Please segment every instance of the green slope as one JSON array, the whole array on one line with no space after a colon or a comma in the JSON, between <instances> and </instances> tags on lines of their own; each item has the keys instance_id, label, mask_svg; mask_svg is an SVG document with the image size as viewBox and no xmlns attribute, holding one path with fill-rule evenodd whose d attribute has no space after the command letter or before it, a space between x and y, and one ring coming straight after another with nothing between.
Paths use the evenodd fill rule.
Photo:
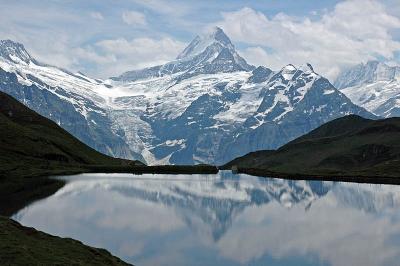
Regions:
<instances>
[{"instance_id":1,"label":"green slope","mask_svg":"<svg viewBox=\"0 0 400 266\"><path fill-rule=\"evenodd\" d=\"M235 165L239 168L251 168L255 171L246 171L256 173L275 173L283 175L291 175L352 176L377 177L400 177L400 118L393 118L378 120L369 120L354 115L350 115L327 123L307 134L298 138L274 151L260 151L248 154L232 161L221 168L228 169Z\"/></svg>"},{"instance_id":2,"label":"green slope","mask_svg":"<svg viewBox=\"0 0 400 266\"><path fill-rule=\"evenodd\" d=\"M130 265L111 255L108 251L83 245L81 242L71 239L61 238L52 236L36 230L32 228L23 227L18 223L7 218L0 216L0 264L3 265Z\"/></svg>"}]
</instances>

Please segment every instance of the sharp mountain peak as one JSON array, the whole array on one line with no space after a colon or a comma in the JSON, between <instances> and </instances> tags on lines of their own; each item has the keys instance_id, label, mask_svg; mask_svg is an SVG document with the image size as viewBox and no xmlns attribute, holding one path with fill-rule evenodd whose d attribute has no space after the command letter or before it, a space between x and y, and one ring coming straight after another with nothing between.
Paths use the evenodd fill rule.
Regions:
<instances>
[{"instance_id":1,"label":"sharp mountain peak","mask_svg":"<svg viewBox=\"0 0 400 266\"><path fill-rule=\"evenodd\" d=\"M215 44L218 44L225 48L227 48L233 52L235 48L230 39L220 27L214 27L209 30L203 34L197 35L181 53L177 57L178 60L188 58L193 56L203 51L208 47Z\"/></svg>"},{"instance_id":2,"label":"sharp mountain peak","mask_svg":"<svg viewBox=\"0 0 400 266\"><path fill-rule=\"evenodd\" d=\"M18 59L26 63L29 63L30 61L34 61L34 60L31 56L26 50L23 44L8 39L6 40L0 40L0 57L2 57L8 60L14 61L14 62L18 61Z\"/></svg>"}]
</instances>

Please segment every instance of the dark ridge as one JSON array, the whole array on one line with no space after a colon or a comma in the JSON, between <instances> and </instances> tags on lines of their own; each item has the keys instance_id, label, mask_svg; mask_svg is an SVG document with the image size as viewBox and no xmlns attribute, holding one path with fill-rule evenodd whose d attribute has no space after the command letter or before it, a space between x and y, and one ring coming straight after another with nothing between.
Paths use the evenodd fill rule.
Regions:
<instances>
[{"instance_id":1,"label":"dark ridge","mask_svg":"<svg viewBox=\"0 0 400 266\"><path fill-rule=\"evenodd\" d=\"M3 265L100 265L131 265L114 256L104 249L96 248L85 245L79 241L68 238L62 238L50 235L29 227L25 227L13 220L0 216L0 264Z\"/></svg>"},{"instance_id":2,"label":"dark ridge","mask_svg":"<svg viewBox=\"0 0 400 266\"><path fill-rule=\"evenodd\" d=\"M274 151L262 151L254 152L238 158L221 167L223 169L229 169L233 167L238 171L261 175L284 176L290 178L290 176L314 177L318 176L322 179L342 176L341 180L345 177L352 177L351 181L359 177L359 181L367 180L373 183L386 182L389 177L392 184L397 177L400 184L400 118L393 118L378 120L365 119L355 115L350 115L332 121L325 124L305 135L294 140Z\"/></svg>"}]
</instances>

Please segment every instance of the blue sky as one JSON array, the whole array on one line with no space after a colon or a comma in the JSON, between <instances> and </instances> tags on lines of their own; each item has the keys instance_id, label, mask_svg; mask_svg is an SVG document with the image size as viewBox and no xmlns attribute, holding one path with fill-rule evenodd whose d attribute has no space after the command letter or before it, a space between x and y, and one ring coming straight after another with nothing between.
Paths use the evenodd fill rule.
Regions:
<instances>
[{"instance_id":1,"label":"blue sky","mask_svg":"<svg viewBox=\"0 0 400 266\"><path fill-rule=\"evenodd\" d=\"M197 35L216 25L222 27L238 49L240 54L250 63L278 69L289 63L298 64L310 62L316 71L331 78L335 76L340 69L375 58L394 64L400 63L400 0L351 0L347 1L325 0L291 0L250 1L228 0L213 1L109 0L88 0L84 1L72 0L0 0L0 39L12 39L23 43L30 53L42 61L74 71L81 71L95 77L104 78L120 74L125 71L163 63L171 60Z\"/></svg>"}]
</instances>

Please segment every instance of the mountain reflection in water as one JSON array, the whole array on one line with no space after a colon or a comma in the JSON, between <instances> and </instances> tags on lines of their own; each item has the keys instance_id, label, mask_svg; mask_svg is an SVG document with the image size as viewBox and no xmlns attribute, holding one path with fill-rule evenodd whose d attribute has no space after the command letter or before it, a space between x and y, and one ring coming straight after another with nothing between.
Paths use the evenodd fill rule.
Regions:
<instances>
[{"instance_id":1,"label":"mountain reflection in water","mask_svg":"<svg viewBox=\"0 0 400 266\"><path fill-rule=\"evenodd\" d=\"M400 187L387 185L377 185L312 181L298 181L260 178L243 175L234 175L229 172L223 171L216 175L145 175L137 176L126 174L88 174L62 177L69 182L54 195L34 203L17 213L13 218L28 226L56 235L78 239L89 245L104 248L125 260L140 265L397 265L400 258Z\"/></svg>"}]
</instances>

